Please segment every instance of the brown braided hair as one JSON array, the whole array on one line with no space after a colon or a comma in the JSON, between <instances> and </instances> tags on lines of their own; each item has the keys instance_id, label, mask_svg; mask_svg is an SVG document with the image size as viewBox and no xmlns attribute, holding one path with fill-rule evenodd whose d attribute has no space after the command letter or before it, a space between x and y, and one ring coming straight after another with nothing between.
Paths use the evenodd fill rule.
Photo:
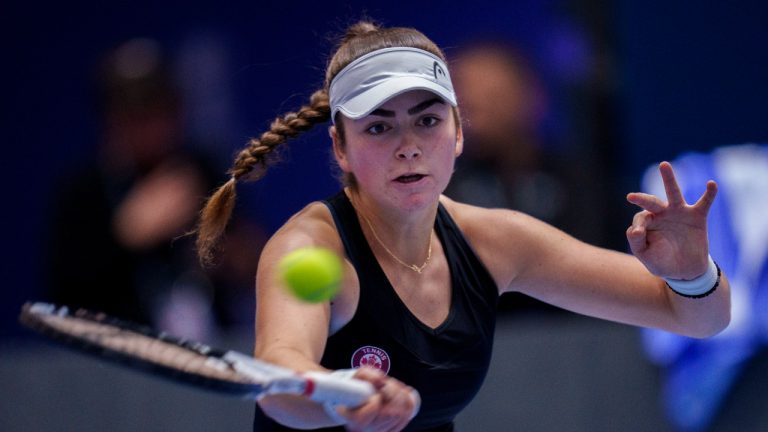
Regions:
<instances>
[{"instance_id":1,"label":"brown braided hair","mask_svg":"<svg viewBox=\"0 0 768 432\"><path fill-rule=\"evenodd\" d=\"M264 175L269 165L276 161L275 152L278 146L319 124L327 122L330 118L330 111L328 90L333 79L342 69L359 57L375 50L392 47L408 47L419 48L430 52L445 60L445 56L435 44L419 31L409 28L382 28L372 22L361 21L349 27L346 33L339 42L336 51L327 64L324 86L312 94L308 105L303 106L296 112L290 112L274 120L267 131L257 138L252 138L244 149L236 156L233 166L229 171L231 178L225 183L209 198L201 212L197 230L196 246L201 264L210 265L213 261L215 249L224 232L234 207L236 195L236 183L241 180L254 181ZM336 126L340 142L344 144L344 132L341 120L337 121ZM344 183L354 185L354 178L346 175Z\"/></svg>"}]
</instances>

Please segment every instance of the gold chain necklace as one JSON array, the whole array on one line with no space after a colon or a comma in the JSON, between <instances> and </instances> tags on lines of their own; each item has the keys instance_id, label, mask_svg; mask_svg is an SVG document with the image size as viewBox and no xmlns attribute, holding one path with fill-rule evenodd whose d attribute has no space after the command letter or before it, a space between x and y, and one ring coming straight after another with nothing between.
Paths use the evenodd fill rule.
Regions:
<instances>
[{"instance_id":1,"label":"gold chain necklace","mask_svg":"<svg viewBox=\"0 0 768 432\"><path fill-rule=\"evenodd\" d=\"M386 252L400 264L421 275L424 269L429 263L431 259L432 252L432 248L433 230L430 231L430 237L428 251L426 259L422 265L418 266L415 264L408 264L399 258L385 246L381 239L378 236L370 221L362 212L358 212L366 222L372 233L375 239L376 239L380 246L382 246Z\"/></svg>"}]
</instances>

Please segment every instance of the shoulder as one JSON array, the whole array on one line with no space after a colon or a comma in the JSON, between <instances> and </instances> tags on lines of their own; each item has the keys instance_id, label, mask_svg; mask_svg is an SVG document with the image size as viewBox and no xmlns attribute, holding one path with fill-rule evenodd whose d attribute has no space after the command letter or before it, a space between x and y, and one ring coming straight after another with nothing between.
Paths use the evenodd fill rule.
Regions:
<instances>
[{"instance_id":1,"label":"shoulder","mask_svg":"<svg viewBox=\"0 0 768 432\"><path fill-rule=\"evenodd\" d=\"M532 219L531 217L520 212L508 209L500 208L489 208L468 204L453 200L444 195L440 197L440 202L464 232L473 231L477 230L481 232L486 231L490 228L487 224L490 222L522 227L528 219Z\"/></svg>"},{"instance_id":2,"label":"shoulder","mask_svg":"<svg viewBox=\"0 0 768 432\"><path fill-rule=\"evenodd\" d=\"M546 223L519 211L501 208L484 208L455 201L442 195L440 201L467 238L476 241L480 245L487 243L494 243L500 241L500 234L513 235L520 241L525 241L535 236L537 232L543 230L554 229Z\"/></svg>"},{"instance_id":3,"label":"shoulder","mask_svg":"<svg viewBox=\"0 0 768 432\"><path fill-rule=\"evenodd\" d=\"M328 248L343 253L342 247L334 221L329 209L324 203L317 201L309 204L295 214L277 230L268 243L270 247L281 249L292 249L311 246Z\"/></svg>"},{"instance_id":4,"label":"shoulder","mask_svg":"<svg viewBox=\"0 0 768 432\"><path fill-rule=\"evenodd\" d=\"M524 213L507 209L491 209L460 203L442 195L440 201L456 223L475 252L491 273L502 291L508 287L526 265L539 254L543 245L540 239L553 235L557 235L560 231L543 222Z\"/></svg>"},{"instance_id":5,"label":"shoulder","mask_svg":"<svg viewBox=\"0 0 768 432\"><path fill-rule=\"evenodd\" d=\"M259 262L257 274L257 300L261 292L274 286L275 272L279 265L280 259L293 250L304 247L320 247L328 249L343 258L344 274L341 288L331 304L330 329L333 332L345 325L351 318L356 308L359 295L359 283L356 271L350 260L346 258L345 250L329 208L323 202L313 202L295 214L272 236L263 249ZM274 291L280 292L284 290L275 288Z\"/></svg>"}]
</instances>

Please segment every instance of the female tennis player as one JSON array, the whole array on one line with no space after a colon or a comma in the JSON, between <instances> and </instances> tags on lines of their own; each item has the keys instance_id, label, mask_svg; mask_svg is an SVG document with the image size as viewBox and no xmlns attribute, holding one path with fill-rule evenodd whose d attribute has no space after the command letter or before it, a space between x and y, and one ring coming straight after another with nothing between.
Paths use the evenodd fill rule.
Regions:
<instances>
[{"instance_id":1,"label":"female tennis player","mask_svg":"<svg viewBox=\"0 0 768 432\"><path fill-rule=\"evenodd\" d=\"M255 428L260 431L323 428L375 431L453 431L453 419L477 393L489 366L497 300L504 292L518 291L577 313L638 326L660 328L695 337L706 337L721 331L730 320L729 284L708 254L707 214L716 194L716 184L710 181L700 199L691 206L684 201L669 163L659 165L666 189L666 199L640 193L629 193L628 200L641 208L626 233L634 256L590 246L532 217L510 210L477 208L442 196L464 144L457 103L444 55L432 41L412 28L381 28L363 21L351 27L328 64L324 88L313 93L308 105L275 120L268 131L252 141L236 158L229 181L212 196L204 209L198 234L198 247L202 260L209 260L234 203L236 182L259 176L270 162L273 150L305 130L329 122L333 153L345 180L340 193L324 201L311 203L293 217L270 239L261 256L256 279L256 357L301 371L332 370L371 382L378 391L363 406L353 409L320 405L297 396L271 396L260 399ZM293 297L278 282L276 262L294 249L307 246L326 247L345 259L345 277L338 296L326 303L306 304Z\"/></svg>"}]
</instances>

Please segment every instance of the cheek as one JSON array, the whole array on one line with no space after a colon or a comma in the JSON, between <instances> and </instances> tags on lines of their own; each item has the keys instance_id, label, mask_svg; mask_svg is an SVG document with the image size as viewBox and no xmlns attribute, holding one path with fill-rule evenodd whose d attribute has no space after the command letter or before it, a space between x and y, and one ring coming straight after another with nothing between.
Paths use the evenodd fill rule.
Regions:
<instances>
[{"instance_id":1,"label":"cheek","mask_svg":"<svg viewBox=\"0 0 768 432\"><path fill-rule=\"evenodd\" d=\"M360 177L365 178L371 178L376 176L385 166L385 161L381 157L367 151L366 153L360 154L355 161L355 174Z\"/></svg>"},{"instance_id":2,"label":"cheek","mask_svg":"<svg viewBox=\"0 0 768 432\"><path fill-rule=\"evenodd\" d=\"M346 172L353 173L358 180L363 180L371 177L375 175L376 171L384 165L382 157L375 150L371 149L354 148L348 147L344 159L340 163L341 168Z\"/></svg>"},{"instance_id":3,"label":"cheek","mask_svg":"<svg viewBox=\"0 0 768 432\"><path fill-rule=\"evenodd\" d=\"M440 138L440 144L437 151L439 154L441 159L453 161L461 152L461 145L458 139L455 134L446 134Z\"/></svg>"},{"instance_id":4,"label":"cheek","mask_svg":"<svg viewBox=\"0 0 768 432\"><path fill-rule=\"evenodd\" d=\"M449 182L454 170L456 160L462 149L458 145L455 137L450 137L444 141L437 154L438 164L443 169L439 170L441 177L440 181L447 183Z\"/></svg>"},{"instance_id":5,"label":"cheek","mask_svg":"<svg viewBox=\"0 0 768 432\"><path fill-rule=\"evenodd\" d=\"M454 168L455 163L457 156L455 142L451 141L450 144L445 146L445 151L442 151L440 157L442 166L446 167L448 178L452 175Z\"/></svg>"}]
</instances>

